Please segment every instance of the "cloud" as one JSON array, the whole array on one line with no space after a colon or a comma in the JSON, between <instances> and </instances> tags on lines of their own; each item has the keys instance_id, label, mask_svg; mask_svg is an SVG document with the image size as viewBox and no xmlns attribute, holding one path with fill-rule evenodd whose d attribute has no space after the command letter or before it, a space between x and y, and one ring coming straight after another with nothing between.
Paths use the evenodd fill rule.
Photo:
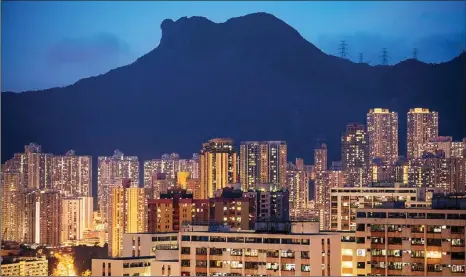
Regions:
<instances>
[{"instance_id":1,"label":"cloud","mask_svg":"<svg viewBox=\"0 0 466 277\"><path fill-rule=\"evenodd\" d=\"M80 65L93 68L104 66L116 66L121 64L122 60L126 60L129 53L129 47L127 43L115 35L110 33L100 33L88 37L76 38L65 38L50 47L46 54L47 61L53 65Z\"/></svg>"}]
</instances>

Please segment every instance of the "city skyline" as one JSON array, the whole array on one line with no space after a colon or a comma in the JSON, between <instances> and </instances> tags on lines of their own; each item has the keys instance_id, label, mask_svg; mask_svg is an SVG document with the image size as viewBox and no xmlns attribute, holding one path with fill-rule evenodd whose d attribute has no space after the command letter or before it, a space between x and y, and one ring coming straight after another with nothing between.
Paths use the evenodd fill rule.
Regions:
<instances>
[{"instance_id":1,"label":"city skyline","mask_svg":"<svg viewBox=\"0 0 466 277\"><path fill-rule=\"evenodd\" d=\"M455 276L466 276L466 133L465 100L466 82L466 2L431 2L289 2L257 1L241 2L62 2L1 2L2 33L2 154L0 184L1 212L1 276Z\"/></svg>"}]
</instances>

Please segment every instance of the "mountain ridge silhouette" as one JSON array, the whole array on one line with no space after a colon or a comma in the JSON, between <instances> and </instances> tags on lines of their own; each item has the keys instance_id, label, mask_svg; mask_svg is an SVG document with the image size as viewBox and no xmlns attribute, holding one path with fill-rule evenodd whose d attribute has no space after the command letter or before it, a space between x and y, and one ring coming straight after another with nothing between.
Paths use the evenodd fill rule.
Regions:
<instances>
[{"instance_id":1,"label":"mountain ridge silhouette","mask_svg":"<svg viewBox=\"0 0 466 277\"><path fill-rule=\"evenodd\" d=\"M41 144L45 152L62 153L74 148L78 154L98 155L112 155L114 149L120 149L126 154L139 156L141 160L155 158L166 152L177 152L187 157L200 150L202 143L214 137L230 136L238 143L243 140L287 140L290 160L302 156L307 164L313 163L312 154L315 140L324 136L329 148L329 160L340 160L340 135L348 123L356 122L365 123L366 112L371 108L380 107L388 108L399 113L399 135L400 155L405 154L406 134L406 114L409 108L426 107L439 112L440 135L452 135L456 140L466 136L466 119L465 96L466 56L464 52L451 61L438 64L428 64L414 60L407 60L391 66L373 66L355 63L323 52L300 35L294 28L272 15L263 12L230 19L222 23L215 23L203 17L184 17L174 21L168 18L161 23L162 37L157 47L131 64L113 69L104 74L82 79L70 86L18 93L2 92L2 162L12 157L13 153L22 152L25 145L32 141Z\"/></svg>"}]
</instances>

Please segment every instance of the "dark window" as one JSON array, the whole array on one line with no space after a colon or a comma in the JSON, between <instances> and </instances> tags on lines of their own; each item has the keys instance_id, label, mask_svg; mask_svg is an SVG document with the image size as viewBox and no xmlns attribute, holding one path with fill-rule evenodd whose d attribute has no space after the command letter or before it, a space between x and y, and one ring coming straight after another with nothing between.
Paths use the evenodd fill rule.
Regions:
<instances>
[{"instance_id":1,"label":"dark window","mask_svg":"<svg viewBox=\"0 0 466 277\"><path fill-rule=\"evenodd\" d=\"M244 237L228 237L227 240L227 242L236 243L244 243Z\"/></svg>"},{"instance_id":2,"label":"dark window","mask_svg":"<svg viewBox=\"0 0 466 277\"><path fill-rule=\"evenodd\" d=\"M262 243L262 238L258 237L257 238L255 237L246 237L245 240L246 243Z\"/></svg>"},{"instance_id":3,"label":"dark window","mask_svg":"<svg viewBox=\"0 0 466 277\"><path fill-rule=\"evenodd\" d=\"M464 260L465 258L465 252L452 252L451 255L452 260Z\"/></svg>"},{"instance_id":4,"label":"dark window","mask_svg":"<svg viewBox=\"0 0 466 277\"><path fill-rule=\"evenodd\" d=\"M451 226L451 233L454 234L463 234L465 229L465 227L459 226Z\"/></svg>"},{"instance_id":5,"label":"dark window","mask_svg":"<svg viewBox=\"0 0 466 277\"><path fill-rule=\"evenodd\" d=\"M366 216L366 212L357 212L357 218L366 218L367 214Z\"/></svg>"},{"instance_id":6,"label":"dark window","mask_svg":"<svg viewBox=\"0 0 466 277\"><path fill-rule=\"evenodd\" d=\"M263 241L263 243L274 244L280 244L280 238L264 238Z\"/></svg>"},{"instance_id":7,"label":"dark window","mask_svg":"<svg viewBox=\"0 0 466 277\"><path fill-rule=\"evenodd\" d=\"M364 269L365 267L365 263L363 262L358 262L357 264L357 268L360 269Z\"/></svg>"},{"instance_id":8,"label":"dark window","mask_svg":"<svg viewBox=\"0 0 466 277\"><path fill-rule=\"evenodd\" d=\"M362 243L360 244L365 243L365 237L357 237L356 239L356 243Z\"/></svg>"},{"instance_id":9,"label":"dark window","mask_svg":"<svg viewBox=\"0 0 466 277\"><path fill-rule=\"evenodd\" d=\"M180 240L185 241L190 241L190 236L182 236L182 239Z\"/></svg>"},{"instance_id":10,"label":"dark window","mask_svg":"<svg viewBox=\"0 0 466 277\"><path fill-rule=\"evenodd\" d=\"M356 229L356 231L365 231L365 224L357 224Z\"/></svg>"},{"instance_id":11,"label":"dark window","mask_svg":"<svg viewBox=\"0 0 466 277\"><path fill-rule=\"evenodd\" d=\"M427 241L427 245L430 246L441 246L442 242L442 240L440 239L432 239L428 238Z\"/></svg>"},{"instance_id":12,"label":"dark window","mask_svg":"<svg viewBox=\"0 0 466 277\"><path fill-rule=\"evenodd\" d=\"M190 254L190 247L182 247L181 252L181 254Z\"/></svg>"},{"instance_id":13,"label":"dark window","mask_svg":"<svg viewBox=\"0 0 466 277\"><path fill-rule=\"evenodd\" d=\"M445 219L445 214L439 213L427 213L427 219Z\"/></svg>"}]
</instances>

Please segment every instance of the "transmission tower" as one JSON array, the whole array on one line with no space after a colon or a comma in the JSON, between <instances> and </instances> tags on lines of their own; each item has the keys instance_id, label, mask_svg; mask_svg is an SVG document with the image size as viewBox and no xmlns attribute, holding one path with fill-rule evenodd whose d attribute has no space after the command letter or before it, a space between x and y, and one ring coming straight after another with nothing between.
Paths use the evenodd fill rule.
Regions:
<instances>
[{"instance_id":1,"label":"transmission tower","mask_svg":"<svg viewBox=\"0 0 466 277\"><path fill-rule=\"evenodd\" d=\"M387 65L388 63L389 56L388 52L386 48L384 48L382 49L381 58L381 64L383 65Z\"/></svg>"},{"instance_id":2,"label":"transmission tower","mask_svg":"<svg viewBox=\"0 0 466 277\"><path fill-rule=\"evenodd\" d=\"M414 48L413 51L412 56L413 54L413 58L414 60L418 60L418 52L419 54L418 48Z\"/></svg>"},{"instance_id":3,"label":"transmission tower","mask_svg":"<svg viewBox=\"0 0 466 277\"><path fill-rule=\"evenodd\" d=\"M364 63L363 54L361 51L359 54L359 63Z\"/></svg>"},{"instance_id":4,"label":"transmission tower","mask_svg":"<svg viewBox=\"0 0 466 277\"><path fill-rule=\"evenodd\" d=\"M340 42L339 49L339 54L341 58L347 59L348 54L347 49L348 51L348 46L345 40L343 40Z\"/></svg>"}]
</instances>

